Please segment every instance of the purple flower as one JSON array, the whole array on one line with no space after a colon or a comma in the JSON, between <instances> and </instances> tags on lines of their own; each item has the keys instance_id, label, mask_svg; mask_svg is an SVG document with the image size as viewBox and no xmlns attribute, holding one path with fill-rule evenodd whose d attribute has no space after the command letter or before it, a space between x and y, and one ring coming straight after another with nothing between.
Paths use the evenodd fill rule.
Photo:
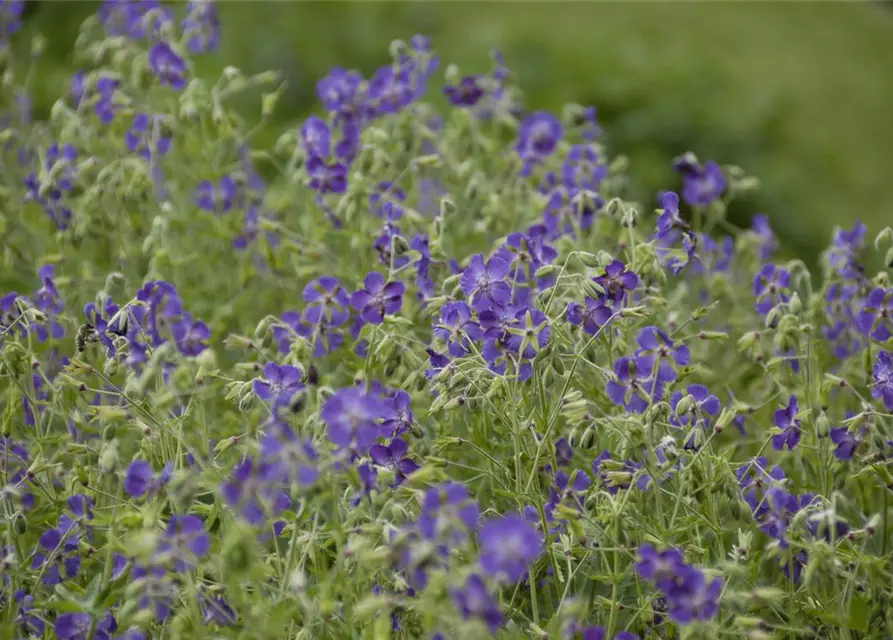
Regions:
<instances>
[{"instance_id":1,"label":"purple flower","mask_svg":"<svg viewBox=\"0 0 893 640\"><path fill-rule=\"evenodd\" d=\"M851 431L847 426L830 429L830 440L837 445L833 455L839 460L845 461L851 460L867 434L867 427L864 426L856 432Z\"/></svg>"},{"instance_id":2,"label":"purple flower","mask_svg":"<svg viewBox=\"0 0 893 640\"><path fill-rule=\"evenodd\" d=\"M859 321L862 331L878 341L882 342L888 340L893 334L893 296L893 288L888 290L877 286L869 295L863 306L859 315Z\"/></svg>"},{"instance_id":3,"label":"purple flower","mask_svg":"<svg viewBox=\"0 0 893 640\"><path fill-rule=\"evenodd\" d=\"M542 161L555 151L563 134L563 128L559 120L549 112L540 111L531 114L521 123L515 148L523 163L522 176L529 175L536 164Z\"/></svg>"},{"instance_id":4,"label":"purple flower","mask_svg":"<svg viewBox=\"0 0 893 640\"><path fill-rule=\"evenodd\" d=\"M298 334L310 340L314 347L314 356L319 357L338 348L343 343L343 335L336 329L349 320L349 296L336 278L329 276L322 276L307 284L303 291L303 299L308 305L304 312L303 320L297 329Z\"/></svg>"},{"instance_id":5,"label":"purple flower","mask_svg":"<svg viewBox=\"0 0 893 640\"><path fill-rule=\"evenodd\" d=\"M561 170L561 183L572 190L587 190L594 193L598 191L601 182L607 175L607 166L600 160L597 148L591 144L575 144L570 149Z\"/></svg>"},{"instance_id":6,"label":"purple flower","mask_svg":"<svg viewBox=\"0 0 893 640\"><path fill-rule=\"evenodd\" d=\"M681 552L676 549L657 550L650 545L644 544L639 547L639 559L636 565L636 570L640 577L654 583L656 587L662 591L670 618L683 626L695 620L709 620L718 614L718 602L722 589L722 580L718 578L708 582L702 570L687 564Z\"/></svg>"},{"instance_id":7,"label":"purple flower","mask_svg":"<svg viewBox=\"0 0 893 640\"><path fill-rule=\"evenodd\" d=\"M213 623L220 626L224 626L233 624L237 621L238 617L234 610L230 607L224 597L220 596L210 596L203 593L199 593L198 598L199 604L205 624Z\"/></svg>"},{"instance_id":8,"label":"purple flower","mask_svg":"<svg viewBox=\"0 0 893 640\"><path fill-rule=\"evenodd\" d=\"M466 486L451 482L429 489L425 494L422 510L417 523L419 530L426 539L444 541L452 548L461 547L468 539L469 533L476 530L479 513L479 506L471 497Z\"/></svg>"},{"instance_id":9,"label":"purple flower","mask_svg":"<svg viewBox=\"0 0 893 640\"><path fill-rule=\"evenodd\" d=\"M524 283L533 280L535 272L541 267L547 264L551 264L557 258L557 251L545 243L545 238L548 231L544 225L534 225L525 233L513 233L508 236L505 242L495 254L509 265L508 279L514 282Z\"/></svg>"},{"instance_id":10,"label":"purple flower","mask_svg":"<svg viewBox=\"0 0 893 640\"><path fill-rule=\"evenodd\" d=\"M860 221L856 221L851 231L839 228L835 229L832 245L827 252L828 263L839 276L846 279L857 280L861 279L864 273L864 269L857 259L860 251L864 246L867 227Z\"/></svg>"},{"instance_id":11,"label":"purple flower","mask_svg":"<svg viewBox=\"0 0 893 640\"><path fill-rule=\"evenodd\" d=\"M709 161L702 165L684 158L681 160L677 160L674 167L683 177L683 189L682 194L685 201L692 206L708 206L713 202L720 199L727 186L726 180L719 165L713 161Z\"/></svg>"},{"instance_id":12,"label":"purple flower","mask_svg":"<svg viewBox=\"0 0 893 640\"><path fill-rule=\"evenodd\" d=\"M480 82L479 76L463 76L457 85L449 85L442 89L451 104L461 107L471 107L477 104L486 93Z\"/></svg>"},{"instance_id":13,"label":"purple flower","mask_svg":"<svg viewBox=\"0 0 893 640\"><path fill-rule=\"evenodd\" d=\"M652 402L660 400L663 396L664 384L659 378L653 376L652 369L641 369L636 360L630 357L624 357L616 359L613 369L615 377L607 382L606 393L613 402L631 412L640 414L645 412Z\"/></svg>"},{"instance_id":14,"label":"purple flower","mask_svg":"<svg viewBox=\"0 0 893 640\"><path fill-rule=\"evenodd\" d=\"M661 212L658 219L657 228L657 238L664 238L673 230L678 228L687 229L688 225L681 218L679 214L679 197L675 192L665 191L658 194L658 201Z\"/></svg>"},{"instance_id":15,"label":"purple flower","mask_svg":"<svg viewBox=\"0 0 893 640\"><path fill-rule=\"evenodd\" d=\"M543 542L538 531L521 516L517 514L511 514L504 517L494 517L487 520L482 525L479 537L482 569L488 575L505 579L514 584L526 576L531 566L543 551Z\"/></svg>"},{"instance_id":16,"label":"purple flower","mask_svg":"<svg viewBox=\"0 0 893 640\"><path fill-rule=\"evenodd\" d=\"M198 54L215 51L219 45L220 25L218 13L214 0L193 0L189 2L187 13L181 24L183 34L188 37L187 43L190 50L194 53Z\"/></svg>"},{"instance_id":17,"label":"purple flower","mask_svg":"<svg viewBox=\"0 0 893 640\"><path fill-rule=\"evenodd\" d=\"M44 325L36 325L35 331L40 341L44 342L51 336L55 339L61 339L65 333L64 327L55 318L64 311L65 305L56 287L54 280L55 273L53 265L43 265L38 271L38 275L41 281L41 287L33 294L32 299L35 307L50 316L49 323L49 331Z\"/></svg>"},{"instance_id":18,"label":"purple flower","mask_svg":"<svg viewBox=\"0 0 893 640\"><path fill-rule=\"evenodd\" d=\"M191 357L197 356L207 348L206 342L210 337L210 330L204 322L193 320L189 314L184 314L182 318L175 322L171 326L171 336L175 342L180 353L186 356Z\"/></svg>"},{"instance_id":19,"label":"purple flower","mask_svg":"<svg viewBox=\"0 0 893 640\"><path fill-rule=\"evenodd\" d=\"M25 4L24 0L4 0L0 5L0 45L6 46L10 37L20 29L22 25L22 15L24 10Z\"/></svg>"},{"instance_id":20,"label":"purple flower","mask_svg":"<svg viewBox=\"0 0 893 640\"><path fill-rule=\"evenodd\" d=\"M778 249L778 241L770 225L769 217L764 214L758 214L753 217L751 229L752 233L757 239L759 250L758 254L761 260L768 261Z\"/></svg>"},{"instance_id":21,"label":"purple flower","mask_svg":"<svg viewBox=\"0 0 893 640\"><path fill-rule=\"evenodd\" d=\"M574 624L572 638L579 638L579 640L609 640L606 630L602 626L579 627ZM620 631L614 635L613 640L640 640L636 634L626 631Z\"/></svg>"},{"instance_id":22,"label":"purple flower","mask_svg":"<svg viewBox=\"0 0 893 640\"><path fill-rule=\"evenodd\" d=\"M415 92L412 81L412 72L406 68L394 68L394 65L389 64L379 68L369 80L367 94L368 102L376 116L381 116L399 112L413 102Z\"/></svg>"},{"instance_id":23,"label":"purple flower","mask_svg":"<svg viewBox=\"0 0 893 640\"><path fill-rule=\"evenodd\" d=\"M169 86L178 90L184 89L187 84L186 72L187 72L185 61L165 42L157 42L149 51L149 64L163 86Z\"/></svg>"},{"instance_id":24,"label":"purple flower","mask_svg":"<svg viewBox=\"0 0 893 640\"><path fill-rule=\"evenodd\" d=\"M162 558L169 558L173 559L175 569L178 573L188 571L195 567L195 561L204 557L210 550L210 537L205 530L204 523L200 517L193 515L171 516L164 534L156 550L156 554Z\"/></svg>"},{"instance_id":25,"label":"purple flower","mask_svg":"<svg viewBox=\"0 0 893 640\"><path fill-rule=\"evenodd\" d=\"M408 446L405 441L399 438L395 438L389 445L375 444L371 446L369 453L372 460L376 465L395 471L395 486L401 484L405 478L414 472L419 469L420 465L407 456Z\"/></svg>"},{"instance_id":26,"label":"purple flower","mask_svg":"<svg viewBox=\"0 0 893 640\"><path fill-rule=\"evenodd\" d=\"M402 306L402 297L405 291L405 286L401 281L386 282L384 276L376 272L371 272L364 278L364 288L357 291L351 296L351 305L360 312L360 316L364 322L375 325L381 324L385 315L392 315L398 313Z\"/></svg>"},{"instance_id":27,"label":"purple flower","mask_svg":"<svg viewBox=\"0 0 893 640\"><path fill-rule=\"evenodd\" d=\"M31 565L31 569L39 569L42 575L41 584L52 586L61 583L65 580L76 578L79 574L81 563L79 544L82 533L78 522L64 514L59 518L57 526L44 532L39 538L38 547L33 556Z\"/></svg>"},{"instance_id":28,"label":"purple flower","mask_svg":"<svg viewBox=\"0 0 893 640\"><path fill-rule=\"evenodd\" d=\"M158 476L154 474L151 464L145 460L139 459L133 461L128 467L124 480L124 489L132 497L139 498L145 495L152 495L166 485L170 480L173 469L172 463L168 461Z\"/></svg>"},{"instance_id":29,"label":"purple flower","mask_svg":"<svg viewBox=\"0 0 893 640\"><path fill-rule=\"evenodd\" d=\"M723 582L721 578L715 578L709 582L701 569L684 564L675 575L672 583L659 585L664 592L664 596L670 618L679 624L685 625L697 620L703 621L712 619L717 615L719 608L719 599L722 592Z\"/></svg>"},{"instance_id":30,"label":"purple flower","mask_svg":"<svg viewBox=\"0 0 893 640\"><path fill-rule=\"evenodd\" d=\"M872 396L877 399L881 399L885 407L888 411L893 411L893 354L886 351L879 352L874 365L872 375L873 375Z\"/></svg>"},{"instance_id":31,"label":"purple flower","mask_svg":"<svg viewBox=\"0 0 893 640\"><path fill-rule=\"evenodd\" d=\"M234 467L228 480L221 485L221 492L227 504L238 511L240 516L248 523L254 525L261 525L268 515L277 515L291 506L291 501L287 493L283 491L279 483L280 473L276 466L267 462L261 462L247 458Z\"/></svg>"},{"instance_id":32,"label":"purple flower","mask_svg":"<svg viewBox=\"0 0 893 640\"><path fill-rule=\"evenodd\" d=\"M365 104L362 88L363 78L358 72L335 67L316 84L316 93L325 108L336 115L336 121L347 119L362 118L368 116L368 109Z\"/></svg>"},{"instance_id":33,"label":"purple flower","mask_svg":"<svg viewBox=\"0 0 893 640\"><path fill-rule=\"evenodd\" d=\"M128 36L135 39L145 38L149 33L157 35L164 24L172 21L173 16L170 8L162 6L158 0L105 0L99 11L99 16L109 34L117 36Z\"/></svg>"},{"instance_id":34,"label":"purple flower","mask_svg":"<svg viewBox=\"0 0 893 640\"><path fill-rule=\"evenodd\" d=\"M509 272L509 265L501 257L493 256L485 264L483 254L476 254L471 259L460 280L460 284L464 294L471 297L472 306L478 311L482 311L494 306L502 306L510 302L512 290L509 284L503 280Z\"/></svg>"},{"instance_id":35,"label":"purple flower","mask_svg":"<svg viewBox=\"0 0 893 640\"><path fill-rule=\"evenodd\" d=\"M201 209L220 215L231 211L238 197L238 185L233 176L227 174L221 178L216 186L211 181L205 180L200 183L196 189L196 204Z\"/></svg>"},{"instance_id":36,"label":"purple flower","mask_svg":"<svg viewBox=\"0 0 893 640\"><path fill-rule=\"evenodd\" d=\"M576 187L567 187L563 185L558 185L546 192L549 196L543 215L543 225L547 230L549 238L556 239L566 234L576 238L578 231L585 231L591 228L597 211L604 203L597 195L593 196Z\"/></svg>"},{"instance_id":37,"label":"purple flower","mask_svg":"<svg viewBox=\"0 0 893 640\"><path fill-rule=\"evenodd\" d=\"M670 383L676 379L676 374L673 363L679 366L687 366L690 361L690 350L685 344L678 344L674 341L663 331L655 326L649 326L644 328L638 333L637 340L639 347L634 356L636 369L651 375L656 374L656 379L661 383Z\"/></svg>"},{"instance_id":38,"label":"purple flower","mask_svg":"<svg viewBox=\"0 0 893 640\"><path fill-rule=\"evenodd\" d=\"M320 476L317 464L318 456L310 441L298 437L291 426L274 419L268 425L266 433L261 442L261 452L264 466L267 470L268 478L272 484L278 483L285 492L293 486L304 487L312 486Z\"/></svg>"},{"instance_id":39,"label":"purple flower","mask_svg":"<svg viewBox=\"0 0 893 640\"><path fill-rule=\"evenodd\" d=\"M99 620L95 627L94 634L90 637L90 632L93 621L92 615L85 613L64 613L57 616L54 625L53 630L58 640L112 640L112 634L117 630L118 624L109 611L104 617Z\"/></svg>"},{"instance_id":40,"label":"purple flower","mask_svg":"<svg viewBox=\"0 0 893 640\"><path fill-rule=\"evenodd\" d=\"M782 303L788 303L791 283L791 273L785 269L779 268L772 264L766 264L754 278L753 283L753 291L756 298L755 307L760 314L765 315L773 308Z\"/></svg>"},{"instance_id":41,"label":"purple flower","mask_svg":"<svg viewBox=\"0 0 893 640\"><path fill-rule=\"evenodd\" d=\"M171 133L164 124L162 116L151 116L145 113L137 113L134 117L131 127L125 136L125 141L128 149L144 158L148 162L152 160L153 156L162 156L167 154L171 147Z\"/></svg>"},{"instance_id":42,"label":"purple flower","mask_svg":"<svg viewBox=\"0 0 893 640\"><path fill-rule=\"evenodd\" d=\"M649 544L641 544L638 550L639 557L635 565L635 569L640 578L653 582L664 582L672 579L680 567L686 563L682 552L674 548L670 548L660 551Z\"/></svg>"},{"instance_id":43,"label":"purple flower","mask_svg":"<svg viewBox=\"0 0 893 640\"><path fill-rule=\"evenodd\" d=\"M721 404L717 397L711 394L705 385L693 384L687 387L686 393L695 400L682 414L678 410L679 404L685 395L680 391L676 391L671 395L670 402L674 414L670 419L670 423L676 426L690 426L694 429L699 428L706 430L711 426L711 416L717 416L722 409ZM685 447L695 444L697 437L693 432Z\"/></svg>"},{"instance_id":44,"label":"purple flower","mask_svg":"<svg viewBox=\"0 0 893 640\"><path fill-rule=\"evenodd\" d=\"M129 577L138 598L138 605L141 610L149 610L157 622L164 622L170 617L175 598L177 594L175 585L169 578L165 568L154 564L148 565L135 565L132 569Z\"/></svg>"},{"instance_id":45,"label":"purple flower","mask_svg":"<svg viewBox=\"0 0 893 640\"><path fill-rule=\"evenodd\" d=\"M305 388L302 381L303 375L299 368L289 365L281 365L271 362L264 366L264 377L253 382L253 390L258 397L264 400L273 400L274 407L290 406L295 396Z\"/></svg>"},{"instance_id":46,"label":"purple flower","mask_svg":"<svg viewBox=\"0 0 893 640\"><path fill-rule=\"evenodd\" d=\"M472 319L472 311L466 303L461 301L451 301L444 304L440 312L440 323L434 326L434 335L445 342L450 355L456 358L464 357L471 349L471 342L481 340L482 332L480 325Z\"/></svg>"},{"instance_id":47,"label":"purple flower","mask_svg":"<svg viewBox=\"0 0 893 640\"><path fill-rule=\"evenodd\" d=\"M616 311L610 306L611 302L605 296L595 299L587 296L585 300L585 306L573 302L568 304L566 315L567 319L571 324L583 327L583 331L589 335L595 335L599 330L603 326L609 321Z\"/></svg>"},{"instance_id":48,"label":"purple flower","mask_svg":"<svg viewBox=\"0 0 893 640\"><path fill-rule=\"evenodd\" d=\"M628 297L629 293L633 291L639 284L639 279L636 273L628 268L627 265L620 261L615 259L605 268L605 273L592 279L602 287L609 298L616 303L619 303Z\"/></svg>"},{"instance_id":49,"label":"purple flower","mask_svg":"<svg viewBox=\"0 0 893 640\"><path fill-rule=\"evenodd\" d=\"M323 405L320 415L327 427L327 434L330 441L342 448L354 446L361 452L367 452L381 434L380 421L393 417L393 411L378 395L358 387L348 387L337 391Z\"/></svg>"},{"instance_id":50,"label":"purple flower","mask_svg":"<svg viewBox=\"0 0 893 640\"><path fill-rule=\"evenodd\" d=\"M799 411L799 405L796 396L790 395L788 407L776 410L774 418L775 424L782 432L772 436L772 442L773 448L777 451L783 450L785 446L792 451L800 441L801 433L800 421L795 417Z\"/></svg>"},{"instance_id":51,"label":"purple flower","mask_svg":"<svg viewBox=\"0 0 893 640\"><path fill-rule=\"evenodd\" d=\"M465 620L476 618L486 623L491 633L496 634L503 622L503 616L496 598L489 593L481 577L473 573L466 581L463 589L453 589L452 594L456 607Z\"/></svg>"},{"instance_id":52,"label":"purple flower","mask_svg":"<svg viewBox=\"0 0 893 640\"><path fill-rule=\"evenodd\" d=\"M826 323L822 330L824 336L831 344L832 352L838 359L844 359L865 349L866 340L859 321L857 305L862 304L859 295L859 286L845 282L834 282L828 288L825 298L825 317Z\"/></svg>"},{"instance_id":53,"label":"purple flower","mask_svg":"<svg viewBox=\"0 0 893 640\"><path fill-rule=\"evenodd\" d=\"M15 619L16 626L25 637L39 637L43 636L45 629L45 623L34 606L34 597L20 588L14 593L14 600L18 606L18 613Z\"/></svg>"},{"instance_id":54,"label":"purple flower","mask_svg":"<svg viewBox=\"0 0 893 640\"><path fill-rule=\"evenodd\" d=\"M384 419L381 425L385 436L390 438L398 436L412 429L414 417L410 408L411 400L410 396L406 391L398 390L390 394L385 400L385 402L391 410L392 414Z\"/></svg>"}]
</instances>

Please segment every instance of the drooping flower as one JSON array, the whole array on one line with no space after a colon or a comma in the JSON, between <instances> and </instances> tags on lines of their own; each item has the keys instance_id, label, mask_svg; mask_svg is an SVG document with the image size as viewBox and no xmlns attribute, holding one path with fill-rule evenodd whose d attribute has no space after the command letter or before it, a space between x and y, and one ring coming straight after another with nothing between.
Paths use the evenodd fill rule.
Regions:
<instances>
[{"instance_id":1,"label":"drooping flower","mask_svg":"<svg viewBox=\"0 0 893 640\"><path fill-rule=\"evenodd\" d=\"M534 527L518 514L510 514L504 517L492 517L482 524L480 533L481 565L484 572L488 575L506 580L514 584L526 576L531 566L543 551L543 541Z\"/></svg>"},{"instance_id":2,"label":"drooping flower","mask_svg":"<svg viewBox=\"0 0 893 640\"><path fill-rule=\"evenodd\" d=\"M187 69L185 61L165 42L157 42L149 51L149 64L162 86L169 86L177 90L183 90L187 84Z\"/></svg>"}]
</instances>

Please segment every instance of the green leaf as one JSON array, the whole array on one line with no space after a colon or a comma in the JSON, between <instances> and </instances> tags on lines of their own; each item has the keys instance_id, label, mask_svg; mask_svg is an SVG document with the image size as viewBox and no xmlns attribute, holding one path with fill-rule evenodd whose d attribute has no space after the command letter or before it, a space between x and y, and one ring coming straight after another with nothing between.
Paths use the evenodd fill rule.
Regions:
<instances>
[{"instance_id":1,"label":"green leaf","mask_svg":"<svg viewBox=\"0 0 893 640\"><path fill-rule=\"evenodd\" d=\"M870 611L868 603L863 596L854 596L850 603L848 619L848 627L853 630L865 632L868 630L868 626L870 615Z\"/></svg>"}]
</instances>

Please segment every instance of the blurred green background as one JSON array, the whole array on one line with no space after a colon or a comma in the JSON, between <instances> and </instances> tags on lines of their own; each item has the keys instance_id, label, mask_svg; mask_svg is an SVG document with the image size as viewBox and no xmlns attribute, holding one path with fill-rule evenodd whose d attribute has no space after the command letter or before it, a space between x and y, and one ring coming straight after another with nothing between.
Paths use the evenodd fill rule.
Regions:
<instances>
[{"instance_id":1,"label":"blurred green background","mask_svg":"<svg viewBox=\"0 0 893 640\"><path fill-rule=\"evenodd\" d=\"M223 30L220 54L199 60L199 72L214 75L229 63L249 73L275 67L283 71L290 87L279 109L279 130L315 109L314 83L332 66L339 65L369 73L388 60L388 42L420 33L430 35L443 63L456 62L463 72L487 71L489 50L500 47L526 96L526 108L559 109L566 100L597 105L609 150L630 156L634 195L651 203L655 190L680 186L670 167L671 158L687 149L722 163L739 165L762 180L762 191L734 208L731 216L744 225L753 212L768 212L778 233L792 252L810 260L825 246L835 224L848 225L859 216L873 233L893 221L893 7L882 3L812 3L662 2L644 3L398 2L219 2ZM99 5L94 2L40 2L31 7L25 32L40 31L49 41L34 88L36 109L43 113L65 89L72 71L71 49L81 20ZM27 34L16 36L27 45Z\"/></svg>"}]
</instances>

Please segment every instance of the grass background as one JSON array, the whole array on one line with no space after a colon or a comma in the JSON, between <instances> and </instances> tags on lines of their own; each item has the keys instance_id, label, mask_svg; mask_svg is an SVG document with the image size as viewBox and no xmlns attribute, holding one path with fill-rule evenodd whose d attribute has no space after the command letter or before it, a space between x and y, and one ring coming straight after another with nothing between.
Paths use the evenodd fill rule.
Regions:
<instances>
[{"instance_id":1,"label":"grass background","mask_svg":"<svg viewBox=\"0 0 893 640\"><path fill-rule=\"evenodd\" d=\"M789 250L810 261L827 243L832 227L861 217L873 233L893 221L893 8L890 3L567 2L220 2L223 29L221 53L199 60L198 72L214 76L229 63L249 73L275 67L283 71L290 87L280 105L277 125L266 132L267 141L315 108L314 83L335 64L369 73L388 60L388 42L417 33L430 35L443 63L456 62L465 73L489 69L488 51L500 47L526 95L528 108L559 109L566 100L597 105L609 149L629 155L635 196L651 203L655 190L679 186L669 162L678 153L691 149L701 157L741 166L762 180L763 191L732 209L732 217L744 225L753 212L767 212ZM49 43L33 88L37 114L45 113L63 91L74 68L70 51L81 21L99 6L94 2L35 2L16 47L29 47L28 32L40 31Z\"/></svg>"}]
</instances>

